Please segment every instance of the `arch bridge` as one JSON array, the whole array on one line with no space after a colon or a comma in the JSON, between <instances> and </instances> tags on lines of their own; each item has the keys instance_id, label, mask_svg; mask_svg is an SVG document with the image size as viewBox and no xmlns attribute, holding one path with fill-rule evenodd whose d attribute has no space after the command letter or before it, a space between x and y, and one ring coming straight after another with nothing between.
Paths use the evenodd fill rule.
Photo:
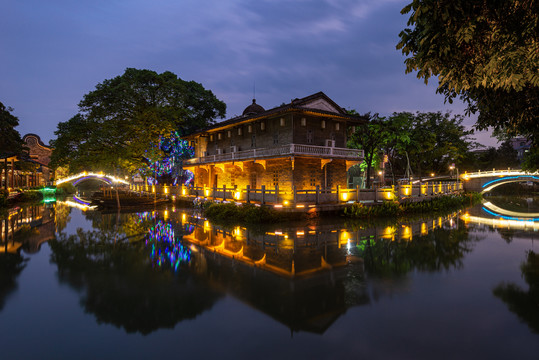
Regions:
<instances>
[{"instance_id":1,"label":"arch bridge","mask_svg":"<svg viewBox=\"0 0 539 360\"><path fill-rule=\"evenodd\" d=\"M81 173L68 177L56 180L55 184L58 186L59 185L66 182L71 182L74 186L81 182L88 180L97 180L101 181L110 185L115 184L120 184L129 185L131 182L119 178L112 175L102 173L102 172L98 173L88 172L81 172Z\"/></svg>"},{"instance_id":2,"label":"arch bridge","mask_svg":"<svg viewBox=\"0 0 539 360\"><path fill-rule=\"evenodd\" d=\"M509 183L522 182L539 182L539 172L532 173L519 170L492 170L494 171L489 171L469 173L465 173L459 176L463 182L464 189L467 191L481 192L482 193L487 192L498 186Z\"/></svg>"}]
</instances>

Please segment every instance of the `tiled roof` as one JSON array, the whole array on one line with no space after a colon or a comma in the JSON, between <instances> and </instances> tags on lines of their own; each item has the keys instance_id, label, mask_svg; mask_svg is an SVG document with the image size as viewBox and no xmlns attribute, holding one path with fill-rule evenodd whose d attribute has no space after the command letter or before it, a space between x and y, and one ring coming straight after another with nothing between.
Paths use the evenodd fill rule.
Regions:
<instances>
[{"instance_id":1,"label":"tiled roof","mask_svg":"<svg viewBox=\"0 0 539 360\"><path fill-rule=\"evenodd\" d=\"M258 119L267 117L273 115L290 111L297 111L317 113L317 114L337 117L359 122L364 122L368 120L364 117L351 115L347 114L345 110L340 107L322 92L316 93L300 99L294 99L289 103L255 114L248 114L235 117L218 123L190 134L193 135L232 125L242 123L246 123ZM329 111L322 110L304 106L309 102L318 98L321 98L332 104L335 108L340 110L338 113Z\"/></svg>"}]
</instances>

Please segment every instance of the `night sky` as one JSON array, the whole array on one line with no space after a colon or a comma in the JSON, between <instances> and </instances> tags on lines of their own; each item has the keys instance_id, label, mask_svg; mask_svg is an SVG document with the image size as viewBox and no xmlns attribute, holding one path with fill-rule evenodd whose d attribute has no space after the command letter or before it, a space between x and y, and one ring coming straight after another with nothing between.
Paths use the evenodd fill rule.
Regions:
<instances>
[{"instance_id":1,"label":"night sky","mask_svg":"<svg viewBox=\"0 0 539 360\"><path fill-rule=\"evenodd\" d=\"M255 89L257 102L267 109L321 91L345 108L388 115L396 111L450 111L463 114L464 104L444 104L444 97L435 93L436 81L426 85L413 74L405 74L404 57L396 48L399 33L406 25L407 17L399 12L410 0L154 0L0 0L0 101L14 108L13 114L20 119L19 132L23 135L30 132L40 135L45 144L53 138L58 122L66 121L77 113L79 101L100 82L122 74L127 67L153 70L160 73L169 70L185 80L199 82L227 104L227 118L239 115L251 101ZM486 134L478 134L477 139L488 146L497 143ZM474 117L465 119L467 126L476 122Z\"/></svg>"}]
</instances>

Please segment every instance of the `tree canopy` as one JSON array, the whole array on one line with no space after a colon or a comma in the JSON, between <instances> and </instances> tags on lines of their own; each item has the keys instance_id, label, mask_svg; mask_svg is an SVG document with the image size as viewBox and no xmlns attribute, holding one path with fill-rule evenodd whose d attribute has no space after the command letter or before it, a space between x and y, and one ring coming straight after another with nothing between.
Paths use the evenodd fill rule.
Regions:
<instances>
[{"instance_id":1,"label":"tree canopy","mask_svg":"<svg viewBox=\"0 0 539 360\"><path fill-rule=\"evenodd\" d=\"M11 114L12 109L9 107L6 108L4 104L0 101L0 134L1 132L0 141L0 155L8 156L19 155L23 152L23 142L21 138L20 133L14 128L19 125L19 121L17 117Z\"/></svg>"},{"instance_id":2,"label":"tree canopy","mask_svg":"<svg viewBox=\"0 0 539 360\"><path fill-rule=\"evenodd\" d=\"M449 112L443 113L439 112L417 113L402 112L393 114L387 118L366 114L371 121L363 127L357 127L355 132L350 136L348 146L363 149L365 153L367 187L370 186L371 169L382 159L382 154L387 157L386 174L391 176L395 182L395 175L404 177L409 167L415 177L422 177L433 172L437 174L445 174L449 172L449 165L454 164L458 167L463 163L468 152L477 146L470 138L472 130L466 130L462 123L464 119L462 115L453 115Z\"/></svg>"},{"instance_id":3,"label":"tree canopy","mask_svg":"<svg viewBox=\"0 0 539 360\"><path fill-rule=\"evenodd\" d=\"M491 0L487 1L453 0L414 0L401 11L410 15L408 27L399 34L400 40L397 46L408 57L405 61L407 73L417 71L417 77L427 82L432 76L437 76L439 83L438 92L444 95L449 102L459 96L467 105L467 113L479 113L476 127L481 130L492 126L497 133L510 136L523 135L532 139L536 144L539 133L539 62L539 44L537 34L539 22L539 10L537 0Z\"/></svg>"},{"instance_id":4,"label":"tree canopy","mask_svg":"<svg viewBox=\"0 0 539 360\"><path fill-rule=\"evenodd\" d=\"M144 152L160 141L160 137L167 137L175 131L183 135L212 124L216 118L224 118L226 111L226 105L215 97L213 93L194 81L185 81L168 71L160 74L153 71L128 68L123 74L112 79L108 79L98 84L94 90L85 95L79 104L79 113L66 122L59 123L55 134L57 138L50 143L55 149L51 159L54 167L69 165L70 172L83 169L94 170L112 170L121 168L130 172L137 171L145 162Z\"/></svg>"}]
</instances>

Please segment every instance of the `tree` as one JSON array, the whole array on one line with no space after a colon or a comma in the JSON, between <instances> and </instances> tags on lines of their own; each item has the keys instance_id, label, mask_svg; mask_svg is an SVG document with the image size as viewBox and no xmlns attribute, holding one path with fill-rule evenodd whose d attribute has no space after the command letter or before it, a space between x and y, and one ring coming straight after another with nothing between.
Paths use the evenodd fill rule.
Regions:
<instances>
[{"instance_id":1,"label":"tree","mask_svg":"<svg viewBox=\"0 0 539 360\"><path fill-rule=\"evenodd\" d=\"M21 155L24 149L23 142L19 132L15 128L19 123L18 118L11 114L12 108L8 107L6 108L2 102L0 102L0 158L6 159L8 157ZM2 172L7 172L7 163L4 159L4 168L0 167L0 181L2 178ZM7 180L4 185L7 190Z\"/></svg>"},{"instance_id":2,"label":"tree","mask_svg":"<svg viewBox=\"0 0 539 360\"><path fill-rule=\"evenodd\" d=\"M524 135L536 142L539 134L539 122L536 117L539 112L539 43L537 39L537 30L539 23L539 8L536 0L502 0L480 1L458 0L414 0L401 11L403 15L411 12L407 27L399 34L400 40L397 46L408 57L405 61L407 73L417 70L417 77L427 82L431 76L438 76L439 86L437 92L445 95L448 102L459 96L466 104L468 113L480 113L475 127L482 130L492 126L496 132L511 136Z\"/></svg>"},{"instance_id":3,"label":"tree","mask_svg":"<svg viewBox=\"0 0 539 360\"><path fill-rule=\"evenodd\" d=\"M356 127L355 132L351 134L350 138L348 142L348 147L362 149L364 152L364 162L366 169L366 188L371 188L371 173L373 166L373 161L380 150L386 136L384 129L384 118L380 117L376 114L371 115L370 112L362 115L369 120L368 123ZM358 115L357 111L351 110L348 112L352 115Z\"/></svg>"},{"instance_id":4,"label":"tree","mask_svg":"<svg viewBox=\"0 0 539 360\"><path fill-rule=\"evenodd\" d=\"M123 74L112 79L108 79L97 85L96 89L85 95L79 105L79 113L66 122L60 123L56 132L57 138L51 143L55 150L52 156L52 163L55 167L69 165L71 172L84 169L91 170L115 170L121 168L131 173L140 169L145 163L145 152L151 145L159 142L160 137L168 137L174 130L184 135L213 123L216 118L224 118L227 106L215 97L213 93L194 81L184 81L169 71L159 74L153 71L128 68Z\"/></svg>"}]
</instances>

